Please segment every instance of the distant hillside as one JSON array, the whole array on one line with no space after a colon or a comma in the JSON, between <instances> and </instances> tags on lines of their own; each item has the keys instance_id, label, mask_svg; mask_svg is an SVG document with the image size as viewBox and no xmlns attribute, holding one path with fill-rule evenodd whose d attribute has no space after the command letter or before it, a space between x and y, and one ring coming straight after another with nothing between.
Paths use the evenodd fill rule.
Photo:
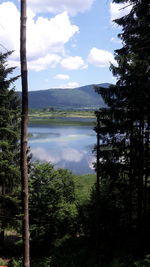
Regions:
<instances>
[{"instance_id":1,"label":"distant hillside","mask_svg":"<svg viewBox=\"0 0 150 267\"><path fill-rule=\"evenodd\" d=\"M100 95L98 95L95 91L94 86L96 85L88 85L86 86L85 86L73 89L53 89L34 91L30 91L29 94L29 108L36 109L41 109L51 107L59 109L70 109L97 108L104 105L104 103ZM103 83L96 86L101 86L107 88L111 85L107 83ZM21 94L20 92L19 95Z\"/></svg>"}]
</instances>

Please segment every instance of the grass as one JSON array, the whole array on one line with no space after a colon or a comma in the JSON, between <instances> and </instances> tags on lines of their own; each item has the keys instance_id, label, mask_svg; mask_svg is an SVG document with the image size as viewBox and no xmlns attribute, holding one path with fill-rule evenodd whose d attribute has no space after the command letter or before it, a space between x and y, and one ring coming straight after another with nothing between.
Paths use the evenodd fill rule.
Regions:
<instances>
[{"instance_id":1,"label":"grass","mask_svg":"<svg viewBox=\"0 0 150 267\"><path fill-rule=\"evenodd\" d=\"M84 110L51 110L49 111L45 110L47 111L39 110L32 110L30 111L29 112L29 116L34 117L63 117L67 117L71 118L71 117L88 118L95 118L94 111Z\"/></svg>"},{"instance_id":2,"label":"grass","mask_svg":"<svg viewBox=\"0 0 150 267\"><path fill-rule=\"evenodd\" d=\"M94 122L95 123L93 119L95 118L94 113L93 111L69 111L59 110L47 111L37 110L33 111L33 110L29 112L29 123L33 125L48 125L52 124L57 125L68 125L87 126L94 126ZM84 120L85 118L85 122Z\"/></svg>"},{"instance_id":3,"label":"grass","mask_svg":"<svg viewBox=\"0 0 150 267\"><path fill-rule=\"evenodd\" d=\"M69 121L61 119L35 119L31 118L33 119L29 119L29 125L52 125L50 124L59 125L68 125L73 126L71 125L82 126L94 126L94 122L92 121L79 121L69 120Z\"/></svg>"},{"instance_id":4,"label":"grass","mask_svg":"<svg viewBox=\"0 0 150 267\"><path fill-rule=\"evenodd\" d=\"M77 199L83 203L85 201L90 199L91 191L93 187L96 180L96 175L94 174L83 174L85 175L75 176L74 180L75 182L75 192Z\"/></svg>"}]
</instances>

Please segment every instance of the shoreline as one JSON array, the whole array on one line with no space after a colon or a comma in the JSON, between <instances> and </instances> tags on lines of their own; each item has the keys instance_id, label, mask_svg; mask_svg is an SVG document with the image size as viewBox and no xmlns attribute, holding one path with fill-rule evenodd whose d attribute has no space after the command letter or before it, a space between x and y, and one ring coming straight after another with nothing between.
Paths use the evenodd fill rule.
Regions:
<instances>
[{"instance_id":1,"label":"shoreline","mask_svg":"<svg viewBox=\"0 0 150 267\"><path fill-rule=\"evenodd\" d=\"M68 126L66 125L85 126L94 126L96 121L96 118L93 111L88 111L74 110L76 111L70 110L45 110L47 111L41 110L37 110L33 111L30 111L29 114L29 125L54 125L61 125Z\"/></svg>"},{"instance_id":2,"label":"shoreline","mask_svg":"<svg viewBox=\"0 0 150 267\"><path fill-rule=\"evenodd\" d=\"M58 120L57 118L53 119L42 119L38 118L40 119L29 119L29 126L34 125L32 126L39 125L37 126L42 125L40 126L49 125L70 126L93 126L94 128L96 121L97 120L90 120L86 121L82 120L74 120L68 119L70 120L64 119L66 120L62 119L59 118Z\"/></svg>"}]
</instances>

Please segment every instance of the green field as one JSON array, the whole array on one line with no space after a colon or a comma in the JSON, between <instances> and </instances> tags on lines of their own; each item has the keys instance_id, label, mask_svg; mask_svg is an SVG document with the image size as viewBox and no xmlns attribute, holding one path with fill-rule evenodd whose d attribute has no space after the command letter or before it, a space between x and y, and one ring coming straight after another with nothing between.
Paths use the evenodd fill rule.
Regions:
<instances>
[{"instance_id":1,"label":"green field","mask_svg":"<svg viewBox=\"0 0 150 267\"><path fill-rule=\"evenodd\" d=\"M86 174L82 175L79 175L75 176L74 180L75 184L75 190L76 198L82 202L89 200L90 198L93 187L96 181L96 175L94 174Z\"/></svg>"},{"instance_id":2,"label":"green field","mask_svg":"<svg viewBox=\"0 0 150 267\"><path fill-rule=\"evenodd\" d=\"M46 125L52 124L59 125L79 125L84 126L89 125L93 126L95 122L95 118L94 111L84 110L55 110L52 109L48 110L30 110L29 113L29 123L33 125L33 124Z\"/></svg>"}]
</instances>

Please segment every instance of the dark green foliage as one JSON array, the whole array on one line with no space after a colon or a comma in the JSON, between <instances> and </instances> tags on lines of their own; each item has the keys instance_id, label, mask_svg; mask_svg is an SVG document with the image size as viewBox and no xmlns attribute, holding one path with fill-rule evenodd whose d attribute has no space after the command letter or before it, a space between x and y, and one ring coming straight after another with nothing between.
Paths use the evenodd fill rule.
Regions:
<instances>
[{"instance_id":1,"label":"dark green foliage","mask_svg":"<svg viewBox=\"0 0 150 267\"><path fill-rule=\"evenodd\" d=\"M19 145L18 141L20 136L20 102L17 95L13 89L9 89L12 84L18 77L8 78L9 75L13 73L14 68L9 68L6 63L7 57L12 53L10 52L7 53L3 54L0 53L0 225L1 231L5 229L8 225L11 226L15 224L14 220L17 208L17 204L16 187L18 187L19 178L20 174L19 169Z\"/></svg>"},{"instance_id":2,"label":"dark green foliage","mask_svg":"<svg viewBox=\"0 0 150 267\"><path fill-rule=\"evenodd\" d=\"M129 245L133 238L135 246L135 252L131 244L131 256L134 252L139 255L146 251L147 245L146 241L142 248L144 236L146 238L150 233L148 227L150 220L149 212L150 208L149 204L150 186L150 163L149 159L150 153L150 75L150 30L149 32L150 7L148 1L143 0L139 1L129 0L131 1L113 0L117 3L133 4L129 14L115 21L118 25L122 26L122 33L118 35L122 41L123 47L115 51L115 58L117 62L117 66L111 65L111 69L113 73L117 78L117 85L112 85L108 88L96 88L97 91L105 101L106 108L101 108L96 112L97 122L96 130L100 145L97 150L98 162L96 168L100 173L99 179L100 195L99 201L95 200L95 206L99 205L100 220L98 223L100 228L101 238L104 234L108 239L107 247L111 242L112 237L115 250L121 240L129 241ZM126 238L123 236L126 232Z\"/></svg>"},{"instance_id":3,"label":"dark green foliage","mask_svg":"<svg viewBox=\"0 0 150 267\"><path fill-rule=\"evenodd\" d=\"M56 251L54 256L47 257L40 259L35 259L31 260L32 267L63 267L95 267L94 258L94 254L93 256L92 251L88 251L86 247L83 247L81 242L79 243L78 241L78 248L73 247L70 243L68 245L61 247ZM101 264L101 267L149 267L150 263L149 255L146 255L144 259L139 259L137 260L133 258L128 255L118 255L113 259L111 263L105 264ZM11 263L9 263L8 267L22 267L22 262L20 259L16 259L14 258ZM77 250L78 250L78 254L73 253ZM5 264L6 266L6 264L5 260L1 262ZM65 250L65 255L64 253Z\"/></svg>"}]
</instances>

